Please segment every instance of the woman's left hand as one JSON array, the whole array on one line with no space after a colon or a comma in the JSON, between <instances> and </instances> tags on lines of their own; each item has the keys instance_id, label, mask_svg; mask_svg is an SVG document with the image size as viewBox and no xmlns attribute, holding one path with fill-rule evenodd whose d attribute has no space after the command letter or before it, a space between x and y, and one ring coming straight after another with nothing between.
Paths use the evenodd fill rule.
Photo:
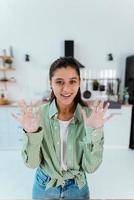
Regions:
<instances>
[{"instance_id":1,"label":"woman's left hand","mask_svg":"<svg viewBox=\"0 0 134 200\"><path fill-rule=\"evenodd\" d=\"M108 110L109 104L108 102L104 107L104 101L100 101L96 100L93 105L92 108L92 112L90 116L88 117L85 110L83 109L81 109L81 110L83 117L84 120L88 127L89 126L91 128L98 128L103 127L104 123L112 117L112 115L111 115L107 117L104 116L107 110Z\"/></svg>"}]
</instances>

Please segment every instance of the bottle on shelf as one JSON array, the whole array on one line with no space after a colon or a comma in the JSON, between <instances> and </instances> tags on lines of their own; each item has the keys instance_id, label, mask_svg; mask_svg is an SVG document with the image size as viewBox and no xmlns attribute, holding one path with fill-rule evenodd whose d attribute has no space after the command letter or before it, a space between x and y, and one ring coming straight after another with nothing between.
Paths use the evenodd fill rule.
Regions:
<instances>
[{"instance_id":1,"label":"bottle on shelf","mask_svg":"<svg viewBox=\"0 0 134 200\"><path fill-rule=\"evenodd\" d=\"M2 98L0 99L5 98L4 90L2 89L0 89L0 98Z\"/></svg>"}]
</instances>

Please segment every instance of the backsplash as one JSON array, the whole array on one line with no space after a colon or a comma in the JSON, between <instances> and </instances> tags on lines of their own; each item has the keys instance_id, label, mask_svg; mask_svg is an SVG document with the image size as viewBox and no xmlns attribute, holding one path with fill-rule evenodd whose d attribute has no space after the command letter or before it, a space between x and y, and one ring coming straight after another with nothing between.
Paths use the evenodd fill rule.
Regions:
<instances>
[{"instance_id":1,"label":"backsplash","mask_svg":"<svg viewBox=\"0 0 134 200\"><path fill-rule=\"evenodd\" d=\"M35 68L30 65L26 66L24 66L20 69L15 69L17 70L13 74L16 80L16 82L17 83L8 85L7 89L5 92L6 96L11 100L15 101L17 100L24 99L27 101L35 101L39 99L46 98L48 97L50 93L49 79L48 72L50 70L41 68L39 69ZM90 100L94 99L99 98L106 100L109 98L113 98L114 100L118 100L120 91L120 81L121 80L116 77L116 71L111 69L99 69L95 75L95 71L89 70L84 69L81 73L81 88L82 95L83 97L83 91L88 90L92 93L91 94ZM96 79L97 80L99 84L99 85L98 89L93 89L93 83Z\"/></svg>"}]
</instances>

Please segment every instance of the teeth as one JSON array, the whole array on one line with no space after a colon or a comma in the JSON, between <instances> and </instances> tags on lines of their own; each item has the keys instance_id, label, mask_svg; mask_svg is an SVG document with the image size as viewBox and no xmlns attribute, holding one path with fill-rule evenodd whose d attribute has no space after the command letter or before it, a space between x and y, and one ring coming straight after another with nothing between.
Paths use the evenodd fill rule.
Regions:
<instances>
[{"instance_id":1,"label":"teeth","mask_svg":"<svg viewBox=\"0 0 134 200\"><path fill-rule=\"evenodd\" d=\"M71 95L69 94L67 95L63 95L61 96L69 97Z\"/></svg>"}]
</instances>

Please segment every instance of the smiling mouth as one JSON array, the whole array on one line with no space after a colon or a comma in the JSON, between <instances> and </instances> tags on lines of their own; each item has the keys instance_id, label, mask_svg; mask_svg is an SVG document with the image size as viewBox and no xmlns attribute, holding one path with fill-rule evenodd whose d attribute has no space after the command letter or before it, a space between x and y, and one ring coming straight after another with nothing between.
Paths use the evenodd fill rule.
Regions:
<instances>
[{"instance_id":1,"label":"smiling mouth","mask_svg":"<svg viewBox=\"0 0 134 200\"><path fill-rule=\"evenodd\" d=\"M61 96L65 98L68 98L72 95L70 94L61 94Z\"/></svg>"}]
</instances>

